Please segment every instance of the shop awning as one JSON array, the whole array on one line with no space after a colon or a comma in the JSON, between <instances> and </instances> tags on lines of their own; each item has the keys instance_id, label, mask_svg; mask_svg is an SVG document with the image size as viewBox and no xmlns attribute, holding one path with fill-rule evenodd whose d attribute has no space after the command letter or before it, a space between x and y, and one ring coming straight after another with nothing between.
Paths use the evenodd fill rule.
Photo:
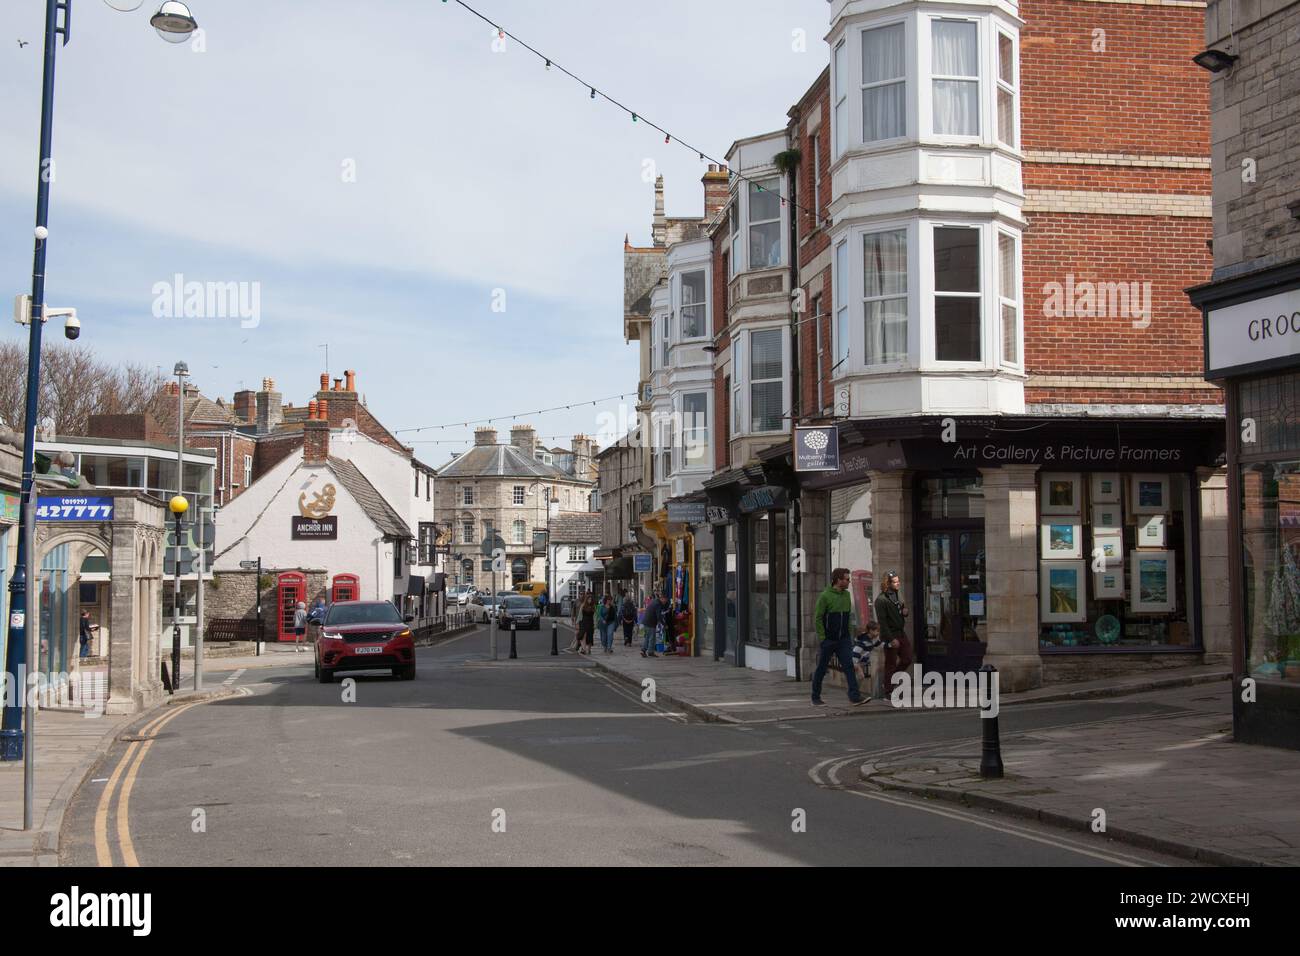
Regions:
<instances>
[{"instance_id":1,"label":"shop awning","mask_svg":"<svg viewBox=\"0 0 1300 956\"><path fill-rule=\"evenodd\" d=\"M630 579L634 577L633 564L633 560L631 555L627 555L613 560L605 566L605 571L606 577L613 579Z\"/></svg>"}]
</instances>

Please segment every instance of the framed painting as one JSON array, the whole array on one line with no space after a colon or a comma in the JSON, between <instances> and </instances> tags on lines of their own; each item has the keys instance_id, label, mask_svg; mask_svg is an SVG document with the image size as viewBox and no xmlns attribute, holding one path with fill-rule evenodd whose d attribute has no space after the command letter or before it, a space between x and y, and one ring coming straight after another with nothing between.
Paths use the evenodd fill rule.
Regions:
<instances>
[{"instance_id":1,"label":"framed painting","mask_svg":"<svg viewBox=\"0 0 1300 956\"><path fill-rule=\"evenodd\" d=\"M1094 505L1103 504L1113 504L1118 505L1121 501L1121 487L1119 473L1095 473L1090 476L1090 484L1091 500Z\"/></svg>"},{"instance_id":2,"label":"framed painting","mask_svg":"<svg viewBox=\"0 0 1300 956\"><path fill-rule=\"evenodd\" d=\"M1175 610L1176 602L1173 574L1173 553L1169 551L1134 551L1131 556L1130 609L1137 613L1169 613Z\"/></svg>"},{"instance_id":3,"label":"framed painting","mask_svg":"<svg viewBox=\"0 0 1300 956\"><path fill-rule=\"evenodd\" d=\"M1153 474L1136 474L1132 476L1131 509L1134 514L1164 514L1170 509L1169 486L1169 475Z\"/></svg>"},{"instance_id":4,"label":"framed painting","mask_svg":"<svg viewBox=\"0 0 1300 956\"><path fill-rule=\"evenodd\" d=\"M1081 475L1066 473L1045 473L1040 476L1040 514L1045 515L1081 515L1082 482Z\"/></svg>"},{"instance_id":5,"label":"framed painting","mask_svg":"<svg viewBox=\"0 0 1300 956\"><path fill-rule=\"evenodd\" d=\"M1045 623L1073 623L1087 620L1085 585L1086 562L1081 560L1068 561L1040 561L1040 622Z\"/></svg>"},{"instance_id":6,"label":"framed painting","mask_svg":"<svg viewBox=\"0 0 1300 956\"><path fill-rule=\"evenodd\" d=\"M1124 575L1122 566L1116 568L1094 572L1094 596L1099 600L1112 600L1124 598Z\"/></svg>"},{"instance_id":7,"label":"framed painting","mask_svg":"<svg viewBox=\"0 0 1300 956\"><path fill-rule=\"evenodd\" d=\"M1075 559L1082 557L1082 527L1077 518L1067 516L1060 519L1045 519L1040 524L1041 547L1041 556L1043 560Z\"/></svg>"},{"instance_id":8,"label":"framed painting","mask_svg":"<svg viewBox=\"0 0 1300 956\"><path fill-rule=\"evenodd\" d=\"M1121 507L1118 503L1112 504L1092 505L1092 526L1094 534L1115 533L1121 533L1123 525L1123 517Z\"/></svg>"},{"instance_id":9,"label":"framed painting","mask_svg":"<svg viewBox=\"0 0 1300 956\"><path fill-rule=\"evenodd\" d=\"M1142 515L1137 521L1136 536L1136 547L1141 548L1164 548L1166 541L1166 516L1162 514Z\"/></svg>"},{"instance_id":10,"label":"framed painting","mask_svg":"<svg viewBox=\"0 0 1300 956\"><path fill-rule=\"evenodd\" d=\"M1103 558L1106 567L1122 566L1123 554L1123 532L1117 531L1102 533L1094 531L1093 538L1093 555L1094 561L1099 557Z\"/></svg>"}]
</instances>

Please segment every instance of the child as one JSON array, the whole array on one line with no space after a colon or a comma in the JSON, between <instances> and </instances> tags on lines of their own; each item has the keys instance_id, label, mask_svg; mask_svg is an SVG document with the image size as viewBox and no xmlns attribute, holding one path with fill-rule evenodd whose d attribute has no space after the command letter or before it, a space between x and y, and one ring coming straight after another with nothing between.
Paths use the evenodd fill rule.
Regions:
<instances>
[{"instance_id":1,"label":"child","mask_svg":"<svg viewBox=\"0 0 1300 956\"><path fill-rule=\"evenodd\" d=\"M870 657L872 651L884 643L880 638L880 628L878 623L872 621L867 624L865 632L855 639L852 650L855 672L865 696L876 697L881 695L875 693L869 680L870 674Z\"/></svg>"}]
</instances>

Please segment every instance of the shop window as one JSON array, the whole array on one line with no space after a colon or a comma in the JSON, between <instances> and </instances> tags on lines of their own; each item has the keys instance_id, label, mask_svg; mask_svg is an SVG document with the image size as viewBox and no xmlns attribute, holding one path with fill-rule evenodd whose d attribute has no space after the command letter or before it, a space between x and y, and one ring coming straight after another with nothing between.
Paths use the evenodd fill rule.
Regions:
<instances>
[{"instance_id":1,"label":"shop window","mask_svg":"<svg viewBox=\"0 0 1300 956\"><path fill-rule=\"evenodd\" d=\"M1242 501L1243 613L1247 672L1254 677L1300 683L1300 459L1246 464L1241 473Z\"/></svg>"},{"instance_id":2,"label":"shop window","mask_svg":"<svg viewBox=\"0 0 1300 956\"><path fill-rule=\"evenodd\" d=\"M981 475L964 475L922 479L920 484L919 509L922 517L935 519L980 518L984 517L984 493Z\"/></svg>"},{"instance_id":3,"label":"shop window","mask_svg":"<svg viewBox=\"0 0 1300 956\"><path fill-rule=\"evenodd\" d=\"M833 490L830 494L829 524L830 528L830 560L826 577L829 583L829 568L845 567L850 570L850 591L859 626L864 627L872 618L872 604L877 588L873 579L871 489L869 482Z\"/></svg>"},{"instance_id":4,"label":"shop window","mask_svg":"<svg viewBox=\"0 0 1300 956\"><path fill-rule=\"evenodd\" d=\"M750 642L766 648L782 648L788 645L789 628L788 619L789 585L786 510L757 513L751 517L750 564L750 607L749 622L752 636Z\"/></svg>"},{"instance_id":5,"label":"shop window","mask_svg":"<svg viewBox=\"0 0 1300 956\"><path fill-rule=\"evenodd\" d=\"M1043 649L1189 647L1194 643L1191 556L1193 517L1187 506L1190 484L1187 475L1150 473L1074 473L1039 474L1039 600L1040 644Z\"/></svg>"}]
</instances>

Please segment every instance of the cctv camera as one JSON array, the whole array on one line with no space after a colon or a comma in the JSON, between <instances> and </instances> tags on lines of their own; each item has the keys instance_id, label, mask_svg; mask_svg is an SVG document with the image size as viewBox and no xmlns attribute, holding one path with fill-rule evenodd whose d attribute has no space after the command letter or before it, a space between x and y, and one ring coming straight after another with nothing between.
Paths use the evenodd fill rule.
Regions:
<instances>
[{"instance_id":1,"label":"cctv camera","mask_svg":"<svg viewBox=\"0 0 1300 956\"><path fill-rule=\"evenodd\" d=\"M79 337L81 330L81 323L74 313L66 318L64 333L66 338L70 340L75 340Z\"/></svg>"}]
</instances>

